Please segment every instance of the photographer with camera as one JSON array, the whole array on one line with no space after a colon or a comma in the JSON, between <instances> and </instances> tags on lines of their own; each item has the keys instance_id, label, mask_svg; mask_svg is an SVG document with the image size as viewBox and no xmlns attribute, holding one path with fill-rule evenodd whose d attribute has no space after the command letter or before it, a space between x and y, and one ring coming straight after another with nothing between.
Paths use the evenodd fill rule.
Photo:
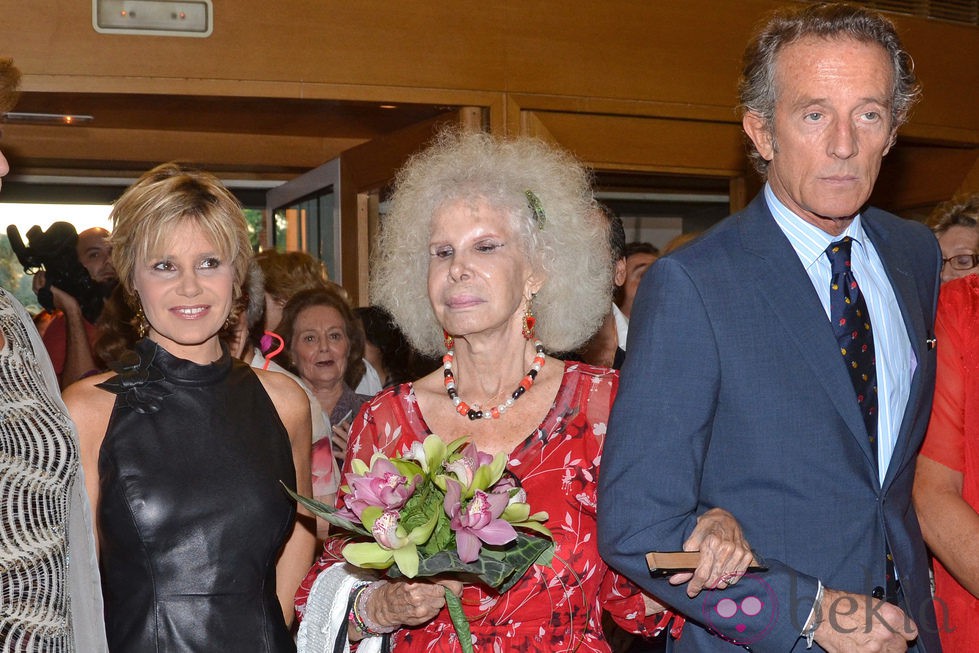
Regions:
<instances>
[{"instance_id":1,"label":"photographer with camera","mask_svg":"<svg viewBox=\"0 0 979 653\"><path fill-rule=\"evenodd\" d=\"M50 356L62 388L102 367L92 350L97 336L95 323L101 310L102 299L108 296L117 283L117 276L110 257L109 232L102 228L90 228L78 234L75 250L80 267L72 273L63 275L59 286L59 279L40 271L35 274L32 286L43 306L58 311L43 334L43 340ZM82 267L90 279L88 283L76 277L83 274ZM46 302L45 291L50 293L50 300ZM46 262L46 270L51 270L51 262Z\"/></svg>"}]
</instances>

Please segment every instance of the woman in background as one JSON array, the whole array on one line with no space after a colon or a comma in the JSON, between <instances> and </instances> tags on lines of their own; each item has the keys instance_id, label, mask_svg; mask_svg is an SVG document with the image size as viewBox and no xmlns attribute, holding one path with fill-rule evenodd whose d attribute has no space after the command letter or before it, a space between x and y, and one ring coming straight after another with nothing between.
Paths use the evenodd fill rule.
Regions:
<instances>
[{"instance_id":1,"label":"woman in background","mask_svg":"<svg viewBox=\"0 0 979 653\"><path fill-rule=\"evenodd\" d=\"M364 335L361 326L346 299L333 289L325 287L303 290L292 296L285 306L278 329L285 342L286 367L294 372L310 389L334 427L333 446L325 441L316 442L313 451L313 463L315 467L325 461L327 455L335 457L342 467L347 432L354 417L369 396L358 394L352 389L363 374Z\"/></svg>"},{"instance_id":2,"label":"woman in background","mask_svg":"<svg viewBox=\"0 0 979 653\"><path fill-rule=\"evenodd\" d=\"M282 334L279 330L284 308L289 299L301 290L324 287L333 290L349 303L349 297L343 288L329 280L327 271L323 262L306 252L267 250L256 255L256 259L264 275L266 306L265 329ZM365 360L359 377L350 379L352 388L359 394L371 396L379 392L382 386L377 371ZM340 434L345 438L345 430Z\"/></svg>"},{"instance_id":3,"label":"woman in background","mask_svg":"<svg viewBox=\"0 0 979 653\"><path fill-rule=\"evenodd\" d=\"M230 356L218 333L237 319L233 312L251 256L245 220L238 202L213 175L174 164L164 164L144 174L113 207L113 260L136 316L141 337L132 356L115 365L115 372L84 379L68 388L64 399L78 425L88 493L97 516L109 645L112 651L291 651L295 647L289 632L291 598L315 547L310 517L296 520L296 508L280 485L309 494L310 411L304 392L286 375L258 372Z\"/></svg>"},{"instance_id":4,"label":"woman in background","mask_svg":"<svg viewBox=\"0 0 979 653\"><path fill-rule=\"evenodd\" d=\"M929 220L929 225L939 242L943 259L941 274L942 283L979 272L979 192L942 203Z\"/></svg>"}]
</instances>

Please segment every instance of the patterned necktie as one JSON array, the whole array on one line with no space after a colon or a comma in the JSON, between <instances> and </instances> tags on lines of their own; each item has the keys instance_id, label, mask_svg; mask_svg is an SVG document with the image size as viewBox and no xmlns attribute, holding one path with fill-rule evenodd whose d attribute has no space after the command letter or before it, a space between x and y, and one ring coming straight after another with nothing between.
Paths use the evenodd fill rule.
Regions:
<instances>
[{"instance_id":1,"label":"patterned necktie","mask_svg":"<svg viewBox=\"0 0 979 653\"><path fill-rule=\"evenodd\" d=\"M851 246L853 241L849 236L830 244L826 251L832 270L830 289L830 312L832 327L848 370L867 430L870 441L876 452L876 433L878 405L875 355L872 329L867 305L851 270Z\"/></svg>"}]
</instances>

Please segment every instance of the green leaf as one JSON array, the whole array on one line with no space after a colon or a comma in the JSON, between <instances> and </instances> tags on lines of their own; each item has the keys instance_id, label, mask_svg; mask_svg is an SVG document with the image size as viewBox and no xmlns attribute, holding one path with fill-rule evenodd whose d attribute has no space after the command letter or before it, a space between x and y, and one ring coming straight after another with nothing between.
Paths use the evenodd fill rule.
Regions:
<instances>
[{"instance_id":1,"label":"green leaf","mask_svg":"<svg viewBox=\"0 0 979 653\"><path fill-rule=\"evenodd\" d=\"M455 550L419 555L417 577L427 577L443 575L454 575L469 576L490 587L497 588L501 593L507 590L522 577L529 567L541 559L548 550L553 551L553 543L549 540L536 536L519 533L514 543L498 547L483 546L479 559L471 563L466 563L461 560ZM388 572L389 576L396 578L400 575L397 569L393 567ZM542 558L549 562L550 558Z\"/></svg>"},{"instance_id":2,"label":"green leaf","mask_svg":"<svg viewBox=\"0 0 979 653\"><path fill-rule=\"evenodd\" d=\"M444 513L443 504L445 494L430 481L425 481L409 498L400 512L400 523L409 531L431 523L432 529L436 525L431 521L434 515L436 519L439 513Z\"/></svg>"},{"instance_id":3,"label":"green leaf","mask_svg":"<svg viewBox=\"0 0 979 653\"><path fill-rule=\"evenodd\" d=\"M533 564L551 568L555 554L555 548L553 544L544 550L538 558Z\"/></svg>"},{"instance_id":4,"label":"green leaf","mask_svg":"<svg viewBox=\"0 0 979 653\"><path fill-rule=\"evenodd\" d=\"M339 515L337 509L332 506L298 494L287 487L283 483L283 486L290 496L308 509L315 515L322 518L332 525L344 530L361 535L370 536L370 532L355 522L349 520Z\"/></svg>"},{"instance_id":5,"label":"green leaf","mask_svg":"<svg viewBox=\"0 0 979 653\"><path fill-rule=\"evenodd\" d=\"M449 613L461 647L464 653L474 653L470 628L469 623L463 611L460 598L446 588L445 593L445 601Z\"/></svg>"},{"instance_id":6,"label":"green leaf","mask_svg":"<svg viewBox=\"0 0 979 653\"><path fill-rule=\"evenodd\" d=\"M428 522L420 525L408 532L407 536L414 544L419 545L423 544L429 540L438 521L439 513L433 512L430 517Z\"/></svg>"},{"instance_id":7,"label":"green leaf","mask_svg":"<svg viewBox=\"0 0 979 653\"><path fill-rule=\"evenodd\" d=\"M450 520L444 510L440 510L438 514L438 520L432 535L426 543L421 547L424 554L433 554L449 548L453 542L454 534L451 529Z\"/></svg>"},{"instance_id":8,"label":"green leaf","mask_svg":"<svg viewBox=\"0 0 979 653\"><path fill-rule=\"evenodd\" d=\"M501 593L505 593L526 573L529 568L539 560L549 551L553 556L554 545L551 540L529 535L518 533L517 543L506 550L506 562L513 570L507 581L498 586L497 590Z\"/></svg>"}]
</instances>

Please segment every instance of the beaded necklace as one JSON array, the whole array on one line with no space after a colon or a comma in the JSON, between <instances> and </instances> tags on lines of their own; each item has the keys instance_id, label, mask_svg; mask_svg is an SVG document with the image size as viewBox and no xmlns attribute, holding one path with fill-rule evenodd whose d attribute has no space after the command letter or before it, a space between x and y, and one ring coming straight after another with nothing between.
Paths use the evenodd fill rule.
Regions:
<instances>
[{"instance_id":1,"label":"beaded necklace","mask_svg":"<svg viewBox=\"0 0 979 653\"><path fill-rule=\"evenodd\" d=\"M480 419L499 419L506 410L533 385L539 372L545 363L544 347L540 340L535 339L534 344L536 354L530 369L510 396L506 401L488 410L482 410L479 405L470 406L458 396L452 369L452 364L454 356L454 348L450 347L443 357L444 383L448 397L451 399L458 413L474 421Z\"/></svg>"}]
</instances>

